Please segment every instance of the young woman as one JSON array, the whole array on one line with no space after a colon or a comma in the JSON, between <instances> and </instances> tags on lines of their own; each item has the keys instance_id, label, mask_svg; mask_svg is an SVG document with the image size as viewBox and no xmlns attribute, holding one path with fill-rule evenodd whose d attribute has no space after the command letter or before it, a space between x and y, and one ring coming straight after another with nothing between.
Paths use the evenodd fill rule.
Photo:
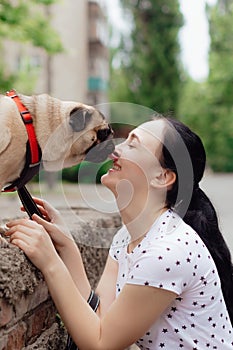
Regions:
<instances>
[{"instance_id":1,"label":"young woman","mask_svg":"<svg viewBox=\"0 0 233 350\"><path fill-rule=\"evenodd\" d=\"M33 220L21 219L8 224L11 242L19 247L42 272L47 283L50 293L69 332L79 349L123 350L135 342L142 349L200 349L233 349L233 332L231 322L233 318L232 296L233 292L232 265L229 251L219 230L216 216L213 206L199 186L205 167L205 152L200 138L182 123L171 119L157 118L155 120L142 124L131 132L126 140L117 147L112 155L113 165L107 174L102 177L102 183L112 191L116 198L123 224L113 240L106 266L96 291L101 301L95 314L87 302L91 289L85 273L79 251L70 234L66 231L58 212L47 203L37 199L37 203L43 212L44 220L34 214Z\"/></svg>"}]
</instances>

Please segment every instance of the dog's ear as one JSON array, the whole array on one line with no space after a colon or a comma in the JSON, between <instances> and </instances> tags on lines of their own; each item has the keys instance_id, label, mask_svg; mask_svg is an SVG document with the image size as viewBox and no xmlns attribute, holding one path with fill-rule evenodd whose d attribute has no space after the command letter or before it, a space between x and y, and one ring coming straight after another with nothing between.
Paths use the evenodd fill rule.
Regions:
<instances>
[{"instance_id":1,"label":"dog's ear","mask_svg":"<svg viewBox=\"0 0 233 350\"><path fill-rule=\"evenodd\" d=\"M0 154L6 149L10 142L11 141L11 137L12 137L10 129L7 127L3 127L0 132Z\"/></svg>"},{"instance_id":2,"label":"dog's ear","mask_svg":"<svg viewBox=\"0 0 233 350\"><path fill-rule=\"evenodd\" d=\"M73 131L78 132L84 130L88 122L90 121L92 114L91 112L81 107L80 108L76 108L72 110L70 114L70 118L69 123L73 130Z\"/></svg>"}]
</instances>

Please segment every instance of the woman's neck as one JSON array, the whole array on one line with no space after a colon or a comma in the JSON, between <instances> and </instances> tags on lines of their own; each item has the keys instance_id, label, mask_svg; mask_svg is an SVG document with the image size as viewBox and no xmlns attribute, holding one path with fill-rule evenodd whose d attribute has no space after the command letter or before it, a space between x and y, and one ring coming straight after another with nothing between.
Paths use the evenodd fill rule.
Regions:
<instances>
[{"instance_id":1,"label":"woman's neck","mask_svg":"<svg viewBox=\"0 0 233 350\"><path fill-rule=\"evenodd\" d=\"M149 230L157 218L163 214L167 209L166 205L163 202L159 203L152 202L151 204L149 200L145 205L145 202L132 200L130 204L126 207L120 211L123 223L124 223L131 237L131 242L137 241L143 238Z\"/></svg>"}]
</instances>

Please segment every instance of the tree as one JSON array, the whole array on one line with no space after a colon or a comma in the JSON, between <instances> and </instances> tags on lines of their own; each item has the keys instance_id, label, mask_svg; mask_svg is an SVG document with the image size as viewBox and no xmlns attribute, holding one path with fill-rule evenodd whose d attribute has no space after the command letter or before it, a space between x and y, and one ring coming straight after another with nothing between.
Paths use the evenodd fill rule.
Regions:
<instances>
[{"instance_id":1,"label":"tree","mask_svg":"<svg viewBox=\"0 0 233 350\"><path fill-rule=\"evenodd\" d=\"M130 38L122 38L121 44L114 56L117 54L121 64L119 68L113 70L111 79L112 83L110 96L112 101L125 101L140 104L161 113L171 111L176 111L179 97L180 76L179 75L179 53L178 34L179 30L182 25L182 16L179 10L179 5L177 0L168 0L165 2L162 0L121 0L124 11L130 13L133 27L131 33Z\"/></svg>"},{"instance_id":2,"label":"tree","mask_svg":"<svg viewBox=\"0 0 233 350\"><path fill-rule=\"evenodd\" d=\"M14 42L29 43L34 46L42 48L50 55L54 54L62 50L62 45L59 36L51 26L49 20L48 12L46 10L49 6L58 0L20 0L16 1L10 0L1 0L0 9L0 46L3 51L2 43L7 39L14 41ZM0 90L6 90L12 87L17 79L17 73L7 73L7 68L6 70L7 62L0 62Z\"/></svg>"},{"instance_id":3,"label":"tree","mask_svg":"<svg viewBox=\"0 0 233 350\"><path fill-rule=\"evenodd\" d=\"M207 153L207 159L210 166L214 171L225 172L233 172L233 97L232 93L233 79L233 67L232 63L233 47L232 37L233 35L233 5L231 1L225 0L219 0L215 6L206 8L209 21L209 30L211 42L209 53L209 75L206 81L202 83L195 82L188 78L183 86L179 109L182 120L198 133L203 139Z\"/></svg>"},{"instance_id":4,"label":"tree","mask_svg":"<svg viewBox=\"0 0 233 350\"><path fill-rule=\"evenodd\" d=\"M210 27L210 32L211 42L209 58L209 68L210 70L208 80L208 120L210 128L207 138L207 145L210 156L211 166L217 171L233 171L233 96L232 92L233 80L233 67L232 63L233 47L233 24L232 20L233 16L233 4L231 1L221 0L213 7L209 7L208 12Z\"/></svg>"}]
</instances>

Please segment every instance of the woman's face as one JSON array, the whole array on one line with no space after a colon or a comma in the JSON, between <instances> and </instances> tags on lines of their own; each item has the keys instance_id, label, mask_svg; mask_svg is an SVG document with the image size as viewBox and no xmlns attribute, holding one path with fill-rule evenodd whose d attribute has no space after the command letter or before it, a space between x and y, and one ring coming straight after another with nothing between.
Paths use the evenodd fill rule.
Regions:
<instances>
[{"instance_id":1,"label":"woman's face","mask_svg":"<svg viewBox=\"0 0 233 350\"><path fill-rule=\"evenodd\" d=\"M161 120L150 121L141 125L128 134L128 138L122 143L117 146L115 150L116 156L113 156L113 167L102 177L101 182L107 187L117 196L120 188L121 188L121 184L126 183L130 184L133 191L137 190L138 193L142 193L142 190L148 192L151 180L157 176L161 171L161 167L159 161L162 149L163 134L165 125L165 121Z\"/></svg>"}]
</instances>

